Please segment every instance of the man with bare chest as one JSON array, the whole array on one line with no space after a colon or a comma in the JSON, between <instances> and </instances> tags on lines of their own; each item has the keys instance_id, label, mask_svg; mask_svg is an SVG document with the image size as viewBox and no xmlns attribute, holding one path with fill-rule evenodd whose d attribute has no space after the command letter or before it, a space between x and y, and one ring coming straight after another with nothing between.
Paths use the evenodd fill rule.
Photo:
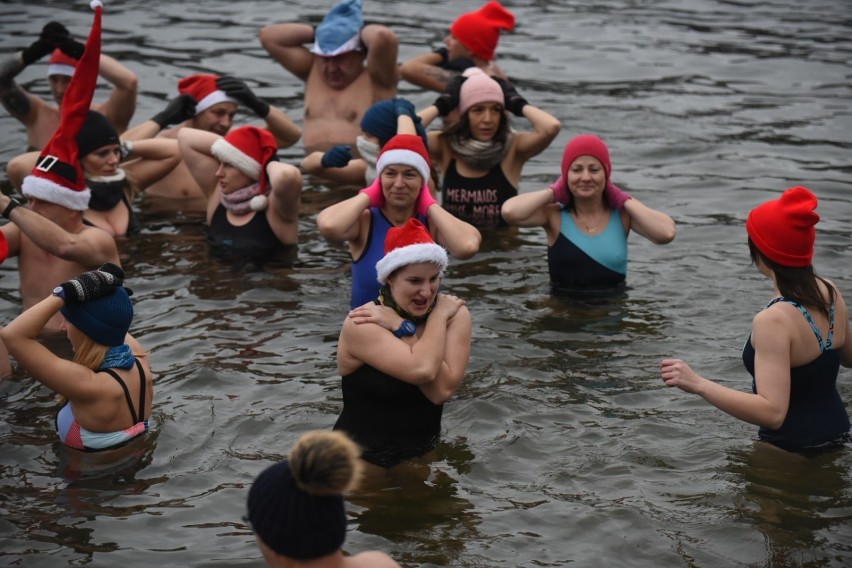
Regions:
<instances>
[{"instance_id":1,"label":"man with bare chest","mask_svg":"<svg viewBox=\"0 0 852 568\"><path fill-rule=\"evenodd\" d=\"M277 62L294 75L305 82L303 140L306 153L329 150L335 145L346 144L354 145L356 137L361 134L360 121L364 113L373 103L395 97L398 79L397 57L398 53L398 39L395 33L385 26L373 24L365 26L361 12L361 0L342 0L326 16L315 31L309 24L293 23L272 24L259 31L261 44ZM309 49L304 46L312 42L313 46Z\"/></svg>"}]
</instances>

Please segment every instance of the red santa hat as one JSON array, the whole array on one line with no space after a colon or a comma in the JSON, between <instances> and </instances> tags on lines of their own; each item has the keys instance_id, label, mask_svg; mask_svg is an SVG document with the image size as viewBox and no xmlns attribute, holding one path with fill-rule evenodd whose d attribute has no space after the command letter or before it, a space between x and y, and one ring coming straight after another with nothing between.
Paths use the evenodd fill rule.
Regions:
<instances>
[{"instance_id":1,"label":"red santa hat","mask_svg":"<svg viewBox=\"0 0 852 568\"><path fill-rule=\"evenodd\" d=\"M90 5L95 12L94 20L84 51L64 96L60 111L60 125L40 154L34 170L23 180L22 193L27 197L36 198L74 210L85 211L88 207L90 195L80 161L76 137L88 115L98 77L101 41L102 4L100 0L91 0Z\"/></svg>"},{"instance_id":2,"label":"red santa hat","mask_svg":"<svg viewBox=\"0 0 852 568\"><path fill-rule=\"evenodd\" d=\"M376 264L377 278L382 285L386 284L389 276L398 269L412 264L425 263L431 263L439 266L442 275L448 264L448 256L445 249L435 243L427 228L418 219L411 218L401 227L393 227L389 229L385 241L385 256Z\"/></svg>"},{"instance_id":3,"label":"red santa hat","mask_svg":"<svg viewBox=\"0 0 852 568\"><path fill-rule=\"evenodd\" d=\"M514 28L515 20L514 15L503 7L498 1L492 0L478 10L462 14L450 27L450 31L473 55L488 61L493 60L495 51L499 40L500 30L510 31Z\"/></svg>"},{"instance_id":4,"label":"red santa hat","mask_svg":"<svg viewBox=\"0 0 852 568\"><path fill-rule=\"evenodd\" d=\"M806 267L812 264L816 232L815 227L820 217L815 211L818 204L817 197L805 187L798 186L785 190L780 198L763 203L750 212L746 224L747 232L751 240L761 253L770 260L786 267Z\"/></svg>"},{"instance_id":5,"label":"red santa hat","mask_svg":"<svg viewBox=\"0 0 852 568\"><path fill-rule=\"evenodd\" d=\"M78 60L67 55L57 48L52 53L48 63L47 73L48 77L55 75L73 76Z\"/></svg>"},{"instance_id":6,"label":"red santa hat","mask_svg":"<svg viewBox=\"0 0 852 568\"><path fill-rule=\"evenodd\" d=\"M220 160L236 168L254 181L260 181L259 193L263 195L266 191L267 179L265 173L265 166L276 156L278 148L273 134L267 130L253 126L243 126L232 130L224 137L217 140L211 145L211 153Z\"/></svg>"},{"instance_id":7,"label":"red santa hat","mask_svg":"<svg viewBox=\"0 0 852 568\"><path fill-rule=\"evenodd\" d=\"M196 101L196 115L200 114L205 110L216 104L223 102L227 102L238 103L238 101L230 97L223 91L218 88L217 84L218 76L214 75L196 74L181 79L178 84L178 90L180 94L190 94Z\"/></svg>"},{"instance_id":8,"label":"red santa hat","mask_svg":"<svg viewBox=\"0 0 852 568\"><path fill-rule=\"evenodd\" d=\"M406 134L399 134L390 139L382 148L376 164L376 170L380 175L385 167L395 164L407 165L417 170L423 178L423 185L426 185L430 178L431 170L429 156L422 138L418 135Z\"/></svg>"}]
</instances>

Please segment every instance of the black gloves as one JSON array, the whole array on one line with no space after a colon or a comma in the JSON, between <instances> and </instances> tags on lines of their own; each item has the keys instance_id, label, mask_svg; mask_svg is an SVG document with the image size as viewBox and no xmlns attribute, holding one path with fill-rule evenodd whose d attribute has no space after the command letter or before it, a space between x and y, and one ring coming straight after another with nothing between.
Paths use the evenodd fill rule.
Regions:
<instances>
[{"instance_id":1,"label":"black gloves","mask_svg":"<svg viewBox=\"0 0 852 568\"><path fill-rule=\"evenodd\" d=\"M230 97L239 101L252 110L259 118L266 118L270 111L270 105L257 97L244 81L232 76L222 76L217 79L217 87L224 92Z\"/></svg>"},{"instance_id":2,"label":"black gloves","mask_svg":"<svg viewBox=\"0 0 852 568\"><path fill-rule=\"evenodd\" d=\"M69 37L57 46L65 54L75 59L79 60L83 55L85 48L84 44Z\"/></svg>"},{"instance_id":3,"label":"black gloves","mask_svg":"<svg viewBox=\"0 0 852 568\"><path fill-rule=\"evenodd\" d=\"M517 116L523 116L523 108L529 103L517 91L513 85L506 80L498 77L492 77L500 86L504 94L504 108Z\"/></svg>"},{"instance_id":4,"label":"black gloves","mask_svg":"<svg viewBox=\"0 0 852 568\"><path fill-rule=\"evenodd\" d=\"M321 166L324 168L341 168L347 166L350 160L352 160L351 147L347 145L338 145L323 154L321 161Z\"/></svg>"},{"instance_id":5,"label":"black gloves","mask_svg":"<svg viewBox=\"0 0 852 568\"><path fill-rule=\"evenodd\" d=\"M464 57L459 57L449 61L449 53L446 47L435 48L433 52L437 54L441 57L441 62L439 66L444 69L462 72L468 68L476 65L474 61L470 58Z\"/></svg>"},{"instance_id":6,"label":"black gloves","mask_svg":"<svg viewBox=\"0 0 852 568\"><path fill-rule=\"evenodd\" d=\"M432 104L437 107L440 116L445 117L458 106L461 86L466 79L463 75L459 75L450 80L447 86L440 96Z\"/></svg>"},{"instance_id":7,"label":"black gloves","mask_svg":"<svg viewBox=\"0 0 852 568\"><path fill-rule=\"evenodd\" d=\"M192 118L196 115L196 105L197 101L189 94L181 94L170 101L167 105L165 109L151 118L162 129L167 126L180 123Z\"/></svg>"},{"instance_id":8,"label":"black gloves","mask_svg":"<svg viewBox=\"0 0 852 568\"><path fill-rule=\"evenodd\" d=\"M62 296L66 305L93 300L109 296L122 286L125 274L121 268L111 263L105 263L97 270L86 272L75 278L61 284Z\"/></svg>"},{"instance_id":9,"label":"black gloves","mask_svg":"<svg viewBox=\"0 0 852 568\"><path fill-rule=\"evenodd\" d=\"M57 22L50 22L43 27L38 39L22 51L22 60L25 66L29 65L50 53L57 47L70 38L68 30L61 24Z\"/></svg>"}]
</instances>

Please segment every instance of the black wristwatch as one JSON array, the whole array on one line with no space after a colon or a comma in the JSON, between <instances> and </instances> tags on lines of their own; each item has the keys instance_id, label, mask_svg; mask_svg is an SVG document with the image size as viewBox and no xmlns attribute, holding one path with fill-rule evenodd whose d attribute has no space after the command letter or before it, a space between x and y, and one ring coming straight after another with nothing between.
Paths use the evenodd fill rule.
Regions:
<instances>
[{"instance_id":1,"label":"black wristwatch","mask_svg":"<svg viewBox=\"0 0 852 568\"><path fill-rule=\"evenodd\" d=\"M52 294L60 298L64 301L65 299L65 294L64 289L61 285L54 287Z\"/></svg>"},{"instance_id":2,"label":"black wristwatch","mask_svg":"<svg viewBox=\"0 0 852 568\"><path fill-rule=\"evenodd\" d=\"M9 203L6 208L2 212L2 216L7 219L9 219L9 216L12 210L19 206L24 205L20 201L13 197L9 196Z\"/></svg>"},{"instance_id":3,"label":"black wristwatch","mask_svg":"<svg viewBox=\"0 0 852 568\"><path fill-rule=\"evenodd\" d=\"M401 338L407 336L411 336L415 334L416 330L416 326L414 322L408 319L404 319L397 330L393 332L396 338Z\"/></svg>"}]
</instances>

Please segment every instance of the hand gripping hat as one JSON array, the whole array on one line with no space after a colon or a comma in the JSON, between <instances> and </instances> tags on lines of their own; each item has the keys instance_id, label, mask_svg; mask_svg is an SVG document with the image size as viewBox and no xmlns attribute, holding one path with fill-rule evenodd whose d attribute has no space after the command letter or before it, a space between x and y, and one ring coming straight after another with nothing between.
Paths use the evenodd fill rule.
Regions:
<instances>
[{"instance_id":1,"label":"hand gripping hat","mask_svg":"<svg viewBox=\"0 0 852 568\"><path fill-rule=\"evenodd\" d=\"M754 208L749 214L746 224L747 234L758 249L767 259L787 267L806 267L812 264L815 239L815 226L820 217L815 211L818 204L817 197L805 187L798 186L785 190L779 199L768 201Z\"/></svg>"},{"instance_id":2,"label":"hand gripping hat","mask_svg":"<svg viewBox=\"0 0 852 568\"><path fill-rule=\"evenodd\" d=\"M95 12L94 20L84 51L64 96L60 111L60 125L40 154L34 169L23 181L22 192L25 196L42 200L82 212L88 208L90 194L80 162L76 137L88 115L98 75L101 45L102 4L100 0L94 0L89 4Z\"/></svg>"},{"instance_id":3,"label":"hand gripping hat","mask_svg":"<svg viewBox=\"0 0 852 568\"><path fill-rule=\"evenodd\" d=\"M450 27L450 31L473 55L488 61L494 60L494 55L499 39L500 30L510 31L514 28L515 20L514 15L503 7L498 1L492 0L478 10L462 14Z\"/></svg>"},{"instance_id":4,"label":"hand gripping hat","mask_svg":"<svg viewBox=\"0 0 852 568\"><path fill-rule=\"evenodd\" d=\"M397 134L398 120L396 108L396 99L388 99L375 103L365 111L360 124L361 129L368 134L379 139L379 148L383 147L387 142ZM417 134L423 139L425 144L427 139L426 132L421 121L417 115L413 113L406 113L414 121Z\"/></svg>"},{"instance_id":5,"label":"hand gripping hat","mask_svg":"<svg viewBox=\"0 0 852 568\"><path fill-rule=\"evenodd\" d=\"M78 329L97 343L111 347L123 345L133 318L133 307L127 291L124 287L118 287L114 293L108 296L92 300L64 305L60 310L64 317Z\"/></svg>"},{"instance_id":6,"label":"hand gripping hat","mask_svg":"<svg viewBox=\"0 0 852 568\"><path fill-rule=\"evenodd\" d=\"M398 134L389 140L382 148L376 164L376 170L380 176L385 167L395 164L407 165L417 170L423 178L423 185L427 185L431 172L431 167L427 150L421 137L413 134Z\"/></svg>"},{"instance_id":7,"label":"hand gripping hat","mask_svg":"<svg viewBox=\"0 0 852 568\"><path fill-rule=\"evenodd\" d=\"M58 47L52 53L49 59L47 73L48 77L55 75L73 76L78 60L71 57L62 52Z\"/></svg>"},{"instance_id":8,"label":"hand gripping hat","mask_svg":"<svg viewBox=\"0 0 852 568\"><path fill-rule=\"evenodd\" d=\"M388 231L385 241L385 256L376 264L377 278L382 285L386 284L389 276L398 269L411 264L424 263L431 263L439 266L442 275L448 264L448 257L445 249L435 243L427 229L418 219L411 218L401 227L393 227Z\"/></svg>"},{"instance_id":9,"label":"hand gripping hat","mask_svg":"<svg viewBox=\"0 0 852 568\"><path fill-rule=\"evenodd\" d=\"M467 77L462 84L460 89L458 109L461 116L471 107L477 104L488 102L496 102L500 104L504 104L505 97L502 89L499 83L480 69L476 67L471 67L464 71L463 75Z\"/></svg>"},{"instance_id":10,"label":"hand gripping hat","mask_svg":"<svg viewBox=\"0 0 852 568\"><path fill-rule=\"evenodd\" d=\"M361 49L360 32L364 25L361 0L342 0L329 11L315 31L315 42L310 51L315 54L325 57L331 57L348 52Z\"/></svg>"},{"instance_id":11,"label":"hand gripping hat","mask_svg":"<svg viewBox=\"0 0 852 568\"><path fill-rule=\"evenodd\" d=\"M216 104L223 102L230 102L239 104L237 100L230 97L223 91L217 87L217 75L199 74L195 74L181 79L178 84L178 90L180 94L190 94L196 101L196 115L200 114L207 109Z\"/></svg>"},{"instance_id":12,"label":"hand gripping hat","mask_svg":"<svg viewBox=\"0 0 852 568\"><path fill-rule=\"evenodd\" d=\"M604 169L606 176L606 181L610 180L612 167L609 152L607 146L599 137L589 134L585 134L576 136L568 142L564 150L561 166L561 173L566 181L568 178L568 171L572 163L580 156L588 155L593 157L600 161Z\"/></svg>"},{"instance_id":13,"label":"hand gripping hat","mask_svg":"<svg viewBox=\"0 0 852 568\"><path fill-rule=\"evenodd\" d=\"M260 182L259 193L264 195L268 181L265 171L265 167L276 155L278 148L274 137L268 130L252 126L242 126L231 131L226 136L215 141L211 147L211 153L221 161L233 166L253 180Z\"/></svg>"}]
</instances>

